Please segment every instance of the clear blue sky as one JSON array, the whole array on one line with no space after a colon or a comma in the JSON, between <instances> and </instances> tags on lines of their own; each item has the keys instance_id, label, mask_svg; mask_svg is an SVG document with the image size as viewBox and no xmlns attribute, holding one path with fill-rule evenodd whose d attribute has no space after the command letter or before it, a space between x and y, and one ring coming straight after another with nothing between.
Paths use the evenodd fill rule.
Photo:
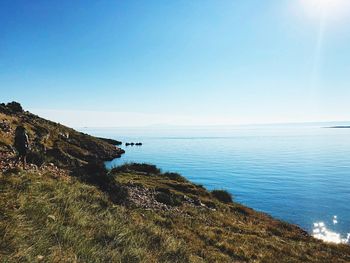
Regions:
<instances>
[{"instance_id":1,"label":"clear blue sky","mask_svg":"<svg viewBox=\"0 0 350 263\"><path fill-rule=\"evenodd\" d=\"M164 123L171 124L222 124L335 120L350 120L350 31L349 6L342 0L334 0L338 6L331 6L328 0L302 0L273 0L219 0L100 1L55 1L39 0L33 1L1 0L0 5L0 100L4 102L15 100L21 102L25 108L70 125L103 126ZM327 11L327 15L321 15L317 1L321 1Z\"/></svg>"}]
</instances>

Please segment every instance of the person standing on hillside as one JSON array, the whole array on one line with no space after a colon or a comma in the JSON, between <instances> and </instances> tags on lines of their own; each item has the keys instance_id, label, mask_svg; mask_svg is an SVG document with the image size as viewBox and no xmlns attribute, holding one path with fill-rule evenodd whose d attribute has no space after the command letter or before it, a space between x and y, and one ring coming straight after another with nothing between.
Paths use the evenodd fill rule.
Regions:
<instances>
[{"instance_id":1,"label":"person standing on hillside","mask_svg":"<svg viewBox=\"0 0 350 263\"><path fill-rule=\"evenodd\" d=\"M26 161L27 155L28 152L30 147L29 142L28 136L26 130L23 126L19 126L16 128L15 135L14 146L18 153L18 159L16 163L17 164L21 161L23 165L23 169L25 169L26 165Z\"/></svg>"}]
</instances>

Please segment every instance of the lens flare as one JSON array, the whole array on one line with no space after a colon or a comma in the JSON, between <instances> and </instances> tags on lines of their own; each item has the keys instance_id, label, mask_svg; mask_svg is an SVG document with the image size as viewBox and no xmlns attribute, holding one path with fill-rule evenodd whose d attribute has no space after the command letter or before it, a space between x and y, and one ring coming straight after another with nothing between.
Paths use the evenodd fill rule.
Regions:
<instances>
[{"instance_id":1,"label":"lens flare","mask_svg":"<svg viewBox=\"0 0 350 263\"><path fill-rule=\"evenodd\" d=\"M299 0L304 9L306 13L309 17L319 19L317 18L324 17L338 19L349 13L350 9L350 5L348 0Z\"/></svg>"}]
</instances>

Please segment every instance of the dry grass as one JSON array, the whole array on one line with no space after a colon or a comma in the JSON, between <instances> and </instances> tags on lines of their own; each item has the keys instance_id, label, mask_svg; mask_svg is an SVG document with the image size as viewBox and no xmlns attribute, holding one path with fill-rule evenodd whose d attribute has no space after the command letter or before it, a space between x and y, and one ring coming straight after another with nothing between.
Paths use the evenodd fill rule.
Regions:
<instances>
[{"instance_id":1,"label":"dry grass","mask_svg":"<svg viewBox=\"0 0 350 263\"><path fill-rule=\"evenodd\" d=\"M133 184L142 185L148 188L154 189L167 187L173 193L180 195L186 195L199 198L202 203L213 202L216 210L194 208L190 206L181 206L182 213L164 212L158 212L157 219L161 225L169 229L169 234L184 238L188 249L195 256L206 262L231 262L235 260L239 262L350 262L350 246L344 245L339 246L326 244L311 237L298 227L274 219L263 213L259 213L236 203L224 204L217 200L206 190L189 182L181 183L181 180L171 180L161 174L150 176L138 175L134 173L122 173L117 176L117 181L122 184ZM150 222L154 222L154 218L150 218Z\"/></svg>"},{"instance_id":2,"label":"dry grass","mask_svg":"<svg viewBox=\"0 0 350 263\"><path fill-rule=\"evenodd\" d=\"M3 237L0 242L0 257L2 262L36 262L42 257L45 262L183 262L188 261L188 254L183 240L165 235L161 227L144 222L138 211L129 210L122 206L117 206L110 202L107 196L96 188L79 182L75 180L68 182L51 178L49 174L42 176L20 172L20 173L0 177L1 191L0 204L1 208L0 235Z\"/></svg>"},{"instance_id":3,"label":"dry grass","mask_svg":"<svg viewBox=\"0 0 350 263\"><path fill-rule=\"evenodd\" d=\"M183 204L173 210L150 210L129 206L117 205L110 200L109 196L98 188L79 181L74 178L68 181L54 178L49 174L30 174L21 171L6 175L0 175L0 237L0 262L37 262L41 260L45 262L350 262L350 247L344 246L328 245L305 235L303 231L296 227L273 219L265 214L259 213L235 203L231 204L224 204L211 197L211 194L201 187L178 179L173 180L161 174L153 175L120 172L115 178L115 183L129 185L135 184L151 189L167 187L174 194L195 196L203 201L210 201L215 204L216 210Z\"/></svg>"}]
</instances>

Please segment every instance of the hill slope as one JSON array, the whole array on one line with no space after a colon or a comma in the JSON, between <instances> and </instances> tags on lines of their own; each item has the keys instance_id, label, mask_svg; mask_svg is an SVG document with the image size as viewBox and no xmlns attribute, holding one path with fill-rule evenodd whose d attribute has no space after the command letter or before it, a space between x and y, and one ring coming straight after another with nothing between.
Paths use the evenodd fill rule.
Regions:
<instances>
[{"instance_id":1,"label":"hill slope","mask_svg":"<svg viewBox=\"0 0 350 263\"><path fill-rule=\"evenodd\" d=\"M235 203L225 204L217 200L206 190L179 177L173 177L162 174L148 174L143 172L123 169L118 172L113 172L114 178L108 182L110 189L105 189L99 185L88 184L74 177L58 176L51 172L23 171L15 171L0 175L0 234L2 238L0 242L0 257L2 262L37 262L40 258L45 262L202 262L350 262L350 247L346 245L332 245L316 240L297 227L274 219L264 214L259 213Z\"/></svg>"},{"instance_id":2,"label":"hill slope","mask_svg":"<svg viewBox=\"0 0 350 263\"><path fill-rule=\"evenodd\" d=\"M90 136L83 135L63 126L51 123L27 113L3 113L2 116L11 127L19 121L23 121L33 136L42 126L48 130L52 143L46 146L50 149L65 143L66 148L59 148L75 161L67 162L56 160L57 167L45 164L41 166L33 165L25 171L17 168L7 168L0 172L0 262L174 262L350 262L350 246L327 244L313 238L296 226L280 221L231 201L224 192L210 192L201 186L193 184L177 173L163 173L155 166L143 164L130 164L106 171L102 163L89 160L100 151L105 148L106 157L111 157L117 148ZM12 138L3 131L0 135L3 149L7 149ZM75 135L78 142L61 139L59 133L63 131ZM73 155L68 147L77 147L89 153L83 156ZM37 147L36 151L54 161L55 155L48 156ZM88 141L81 143L79 139Z\"/></svg>"},{"instance_id":3,"label":"hill slope","mask_svg":"<svg viewBox=\"0 0 350 263\"><path fill-rule=\"evenodd\" d=\"M61 167L67 167L72 168L86 163L92 160L110 160L119 157L125 151L112 144L117 144L117 141L109 140L93 137L89 135L81 133L57 123L46 120L23 110L20 104L14 102L6 104L0 104L0 146L3 151L11 151L11 146L13 143L15 128L19 125L24 125L27 130L31 144L32 151L29 157L29 161L35 164L40 165L45 162L51 162Z\"/></svg>"}]
</instances>

